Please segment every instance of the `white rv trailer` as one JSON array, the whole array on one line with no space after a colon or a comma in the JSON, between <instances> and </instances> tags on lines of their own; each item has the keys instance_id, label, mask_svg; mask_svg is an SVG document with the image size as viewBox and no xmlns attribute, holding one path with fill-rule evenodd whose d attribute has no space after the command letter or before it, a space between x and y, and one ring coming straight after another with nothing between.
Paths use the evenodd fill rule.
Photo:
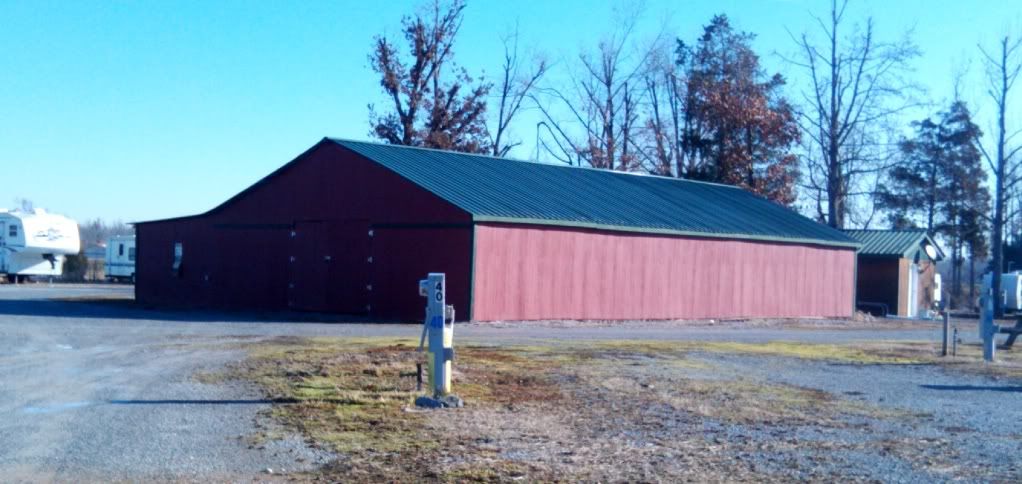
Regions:
<instances>
[{"instance_id":1,"label":"white rv trailer","mask_svg":"<svg viewBox=\"0 0 1022 484\"><path fill-rule=\"evenodd\" d=\"M134 235L120 235L116 236L111 236L108 241L106 250L105 271L107 279L111 281L129 281L134 282L135 277L136 239Z\"/></svg>"},{"instance_id":2,"label":"white rv trailer","mask_svg":"<svg viewBox=\"0 0 1022 484\"><path fill-rule=\"evenodd\" d=\"M78 225L74 220L60 215L48 213L42 209L28 211L0 209L0 275L4 275L9 282L16 282L34 276L61 276L65 256L79 253L80 243Z\"/></svg>"}]
</instances>

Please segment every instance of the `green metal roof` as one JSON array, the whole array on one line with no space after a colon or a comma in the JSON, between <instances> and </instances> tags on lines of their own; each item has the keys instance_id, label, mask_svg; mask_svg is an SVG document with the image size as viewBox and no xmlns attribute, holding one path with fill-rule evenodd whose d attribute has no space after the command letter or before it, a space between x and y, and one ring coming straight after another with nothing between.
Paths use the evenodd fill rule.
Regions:
<instances>
[{"instance_id":1,"label":"green metal roof","mask_svg":"<svg viewBox=\"0 0 1022 484\"><path fill-rule=\"evenodd\" d=\"M938 260L944 257L940 248L927 234L924 229L906 229L902 230L845 230L844 232L864 244L859 252L860 255L908 258L913 258L916 252L922 249L925 243L931 245L937 250Z\"/></svg>"},{"instance_id":2,"label":"green metal roof","mask_svg":"<svg viewBox=\"0 0 1022 484\"><path fill-rule=\"evenodd\" d=\"M420 148L335 139L335 143L383 166L471 214L475 221L537 224L580 227L636 232L807 243L832 246L858 247L860 243L841 232L807 218L794 211L736 187L664 177L514 160Z\"/></svg>"}]
</instances>

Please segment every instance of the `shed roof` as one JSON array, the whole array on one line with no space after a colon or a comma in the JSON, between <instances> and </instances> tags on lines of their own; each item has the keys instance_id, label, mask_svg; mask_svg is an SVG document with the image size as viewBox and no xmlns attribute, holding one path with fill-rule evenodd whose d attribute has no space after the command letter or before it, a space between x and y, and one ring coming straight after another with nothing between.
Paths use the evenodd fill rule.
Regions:
<instances>
[{"instance_id":1,"label":"shed roof","mask_svg":"<svg viewBox=\"0 0 1022 484\"><path fill-rule=\"evenodd\" d=\"M650 233L807 243L832 246L859 247L858 241L843 233L737 187L665 177L515 160L437 150L337 139L329 140L385 167L472 215L474 221L539 224Z\"/></svg>"},{"instance_id":2,"label":"shed roof","mask_svg":"<svg viewBox=\"0 0 1022 484\"><path fill-rule=\"evenodd\" d=\"M913 258L916 252L922 249L925 243L931 245L936 249L938 255L937 260L942 259L944 255L941 249L923 229L879 230L854 230L850 229L843 232L864 244L859 252L860 255L907 258Z\"/></svg>"}]
</instances>

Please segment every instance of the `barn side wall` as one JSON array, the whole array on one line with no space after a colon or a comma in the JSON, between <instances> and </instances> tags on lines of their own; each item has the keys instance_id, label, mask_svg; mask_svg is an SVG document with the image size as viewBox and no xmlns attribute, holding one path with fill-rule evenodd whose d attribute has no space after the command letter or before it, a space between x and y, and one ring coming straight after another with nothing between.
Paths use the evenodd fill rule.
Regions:
<instances>
[{"instance_id":1,"label":"barn side wall","mask_svg":"<svg viewBox=\"0 0 1022 484\"><path fill-rule=\"evenodd\" d=\"M848 317L853 309L855 250L804 245L633 234L551 227L496 224L476 225L473 320L593 319L678 319L768 317Z\"/></svg>"},{"instance_id":2,"label":"barn side wall","mask_svg":"<svg viewBox=\"0 0 1022 484\"><path fill-rule=\"evenodd\" d=\"M384 319L421 320L423 303L417 293L417 282L429 271L446 272L453 283L447 297L467 317L471 260L471 216L381 166L332 143L324 143L212 212L201 216L137 224L138 251L136 297L142 303L155 305L270 310L292 309L369 315ZM172 271L174 243L181 242L185 251L180 272Z\"/></svg>"}]
</instances>

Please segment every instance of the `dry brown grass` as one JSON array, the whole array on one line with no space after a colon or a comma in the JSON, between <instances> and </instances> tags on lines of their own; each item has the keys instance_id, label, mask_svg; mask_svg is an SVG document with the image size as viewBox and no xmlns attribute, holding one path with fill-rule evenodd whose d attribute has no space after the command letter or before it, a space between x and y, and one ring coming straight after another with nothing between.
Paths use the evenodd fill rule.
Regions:
<instances>
[{"instance_id":1,"label":"dry brown grass","mask_svg":"<svg viewBox=\"0 0 1022 484\"><path fill-rule=\"evenodd\" d=\"M356 481L405 481L628 480L768 481L779 477L751 462L733 459L736 452L786 452L786 442L735 442L708 440L702 428L707 420L780 430L803 425L842 427L849 418L913 418L816 390L735 378L710 379L689 375L714 371L708 362L691 357L695 351L822 359L861 364L918 362L924 355L920 347L802 347L788 343L757 345L643 342L607 342L508 347L460 346L455 366L455 391L467 401L466 409L431 411L414 409L415 363L423 360L413 340L376 338L360 340L285 338L253 345L250 359L233 370L231 376L257 382L277 403L272 416L316 445L338 453L339 459L319 471L298 478Z\"/></svg>"},{"instance_id":2,"label":"dry brown grass","mask_svg":"<svg viewBox=\"0 0 1022 484\"><path fill-rule=\"evenodd\" d=\"M315 445L336 452L343 457L310 478L330 476L359 481L400 480L495 480L510 479L527 474L551 476L514 462L476 456L470 461L444 463L444 454L462 443L452 441L454 433L441 431L453 425L444 421L446 416L470 417L454 423L468 422L476 412L497 409L507 410L534 403L550 404L561 398L561 393L537 362L507 349L462 347L458 349L456 379L458 393L472 405L463 411L431 412L414 408L413 401L416 395L416 363L424 363L424 355L416 351L412 340L391 339L349 340L287 338L252 346L250 359L230 372L230 377L257 382L270 398L278 402L273 411L276 420L306 436ZM201 375L203 380L216 381L217 375Z\"/></svg>"}]
</instances>

